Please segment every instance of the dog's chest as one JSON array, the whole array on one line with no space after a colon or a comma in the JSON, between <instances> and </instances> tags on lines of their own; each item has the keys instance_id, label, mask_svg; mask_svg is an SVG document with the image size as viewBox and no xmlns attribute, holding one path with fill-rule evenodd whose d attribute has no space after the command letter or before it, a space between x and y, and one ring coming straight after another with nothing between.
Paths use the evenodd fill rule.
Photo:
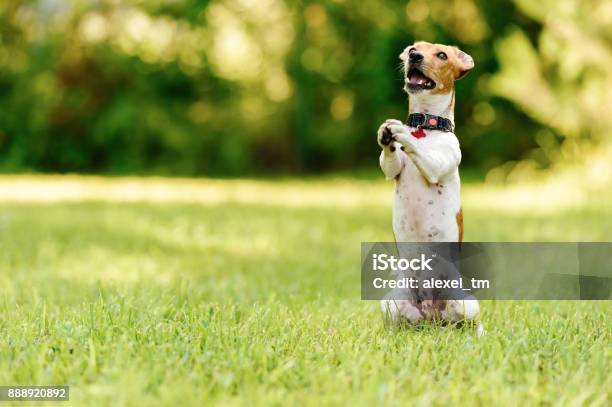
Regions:
<instances>
[{"instance_id":1,"label":"dog's chest","mask_svg":"<svg viewBox=\"0 0 612 407\"><path fill-rule=\"evenodd\" d=\"M457 169L437 183L429 183L423 176L408 154L404 167L396 180L396 188L393 209L393 227L396 241L458 241L459 227L457 218L460 207L460 181Z\"/></svg>"}]
</instances>

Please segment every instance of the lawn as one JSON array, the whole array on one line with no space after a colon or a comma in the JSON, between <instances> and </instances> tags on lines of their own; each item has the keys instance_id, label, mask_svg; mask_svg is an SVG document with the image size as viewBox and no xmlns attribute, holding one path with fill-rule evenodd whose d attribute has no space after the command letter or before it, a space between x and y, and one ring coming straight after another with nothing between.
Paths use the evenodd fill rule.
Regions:
<instances>
[{"instance_id":1,"label":"lawn","mask_svg":"<svg viewBox=\"0 0 612 407\"><path fill-rule=\"evenodd\" d=\"M391 184L380 181L339 179L250 181L22 176L0 178L0 385L71 385L70 404L98 406L185 405L466 405L500 406L610 405L612 399L610 302L486 302L481 305L486 334L478 340L471 329L425 327L390 333L383 326L377 303L359 300L359 254L361 241L391 240L390 220ZM465 239L475 241L595 241L612 239L612 208L609 195L551 184L506 188L472 184L464 188Z\"/></svg>"}]
</instances>

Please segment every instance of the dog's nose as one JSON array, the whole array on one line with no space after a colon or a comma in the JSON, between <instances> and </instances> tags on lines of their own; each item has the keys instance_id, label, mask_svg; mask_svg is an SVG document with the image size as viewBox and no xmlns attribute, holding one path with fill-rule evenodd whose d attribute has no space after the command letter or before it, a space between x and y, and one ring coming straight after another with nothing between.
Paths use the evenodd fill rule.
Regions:
<instances>
[{"instance_id":1,"label":"dog's nose","mask_svg":"<svg viewBox=\"0 0 612 407\"><path fill-rule=\"evenodd\" d=\"M415 51L415 52L410 53L409 58L410 63L417 63L422 61L423 59L423 55L420 53Z\"/></svg>"}]
</instances>

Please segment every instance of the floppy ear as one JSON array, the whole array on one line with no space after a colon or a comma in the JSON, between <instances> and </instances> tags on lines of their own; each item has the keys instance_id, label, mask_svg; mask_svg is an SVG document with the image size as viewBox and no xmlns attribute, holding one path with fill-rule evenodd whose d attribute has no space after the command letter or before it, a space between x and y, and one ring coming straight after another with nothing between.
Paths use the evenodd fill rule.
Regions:
<instances>
[{"instance_id":1,"label":"floppy ear","mask_svg":"<svg viewBox=\"0 0 612 407\"><path fill-rule=\"evenodd\" d=\"M459 71L456 77L456 80L463 78L474 66L474 62L471 56L457 48L453 48L455 49L455 53L457 57L459 65Z\"/></svg>"},{"instance_id":2,"label":"floppy ear","mask_svg":"<svg viewBox=\"0 0 612 407\"><path fill-rule=\"evenodd\" d=\"M406 62L408 60L409 52L408 52L410 47L406 47L403 51L399 56L400 59L404 62Z\"/></svg>"}]
</instances>

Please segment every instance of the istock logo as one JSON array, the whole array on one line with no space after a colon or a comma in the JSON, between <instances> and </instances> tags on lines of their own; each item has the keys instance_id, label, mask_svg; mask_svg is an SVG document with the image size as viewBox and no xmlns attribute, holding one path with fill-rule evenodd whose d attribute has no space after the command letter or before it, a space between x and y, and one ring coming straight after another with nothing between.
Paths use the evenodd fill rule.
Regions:
<instances>
[{"instance_id":1,"label":"istock logo","mask_svg":"<svg viewBox=\"0 0 612 407\"><path fill-rule=\"evenodd\" d=\"M420 258L407 259L403 258L399 258L382 253L384 254L373 254L373 269L377 271L384 271L388 270L399 271L404 271L409 270L418 271L433 270L429 264L434 258L428 258L422 253Z\"/></svg>"}]
</instances>

